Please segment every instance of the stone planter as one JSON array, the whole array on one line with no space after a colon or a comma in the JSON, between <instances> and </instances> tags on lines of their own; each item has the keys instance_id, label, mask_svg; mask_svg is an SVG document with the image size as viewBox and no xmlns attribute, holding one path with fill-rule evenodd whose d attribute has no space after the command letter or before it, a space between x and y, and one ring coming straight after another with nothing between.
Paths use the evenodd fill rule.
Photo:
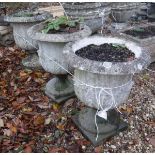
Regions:
<instances>
[{"instance_id":1,"label":"stone planter","mask_svg":"<svg viewBox=\"0 0 155 155\"><path fill-rule=\"evenodd\" d=\"M44 27L44 23L42 23L36 25L29 29L28 33L33 39L38 41L39 49L39 59L42 66L45 70L52 73L57 75L57 77L51 80L47 83L45 93L58 103L63 101L73 96L73 92L72 80L68 80L67 75L67 70L70 70L68 63L66 58L65 60L62 52L64 47L68 42L78 40L85 37L90 36L91 32L90 28L86 26L83 27L85 28L77 32L66 34L47 34L41 33L41 31Z\"/></svg>"},{"instance_id":2,"label":"stone planter","mask_svg":"<svg viewBox=\"0 0 155 155\"><path fill-rule=\"evenodd\" d=\"M67 15L68 16L72 19L78 19L79 17L83 17L86 25L87 25L91 28L92 32L96 32L99 28L101 28L105 21L108 17L111 11L111 9L109 5L109 3L101 3L93 2L95 3L90 2L86 2L84 3L77 3L79 4L73 3L63 3L63 6Z\"/></svg>"},{"instance_id":3,"label":"stone planter","mask_svg":"<svg viewBox=\"0 0 155 155\"><path fill-rule=\"evenodd\" d=\"M113 23L112 22L112 27L117 30L118 29L122 29L128 26L127 25L128 22L131 18L133 16L139 11L142 4L140 3L123 2L114 2L113 4L112 2L111 9L111 15Z\"/></svg>"},{"instance_id":4,"label":"stone planter","mask_svg":"<svg viewBox=\"0 0 155 155\"><path fill-rule=\"evenodd\" d=\"M132 77L134 73L139 73L142 69L146 68L149 63L149 58L150 58L144 50L133 42L128 42L128 40L112 37L91 36L93 37L86 38L72 43L68 43L65 47L63 52L69 59L69 65L75 68L74 75L74 89L77 96L84 104L88 106L90 110L85 110L81 111L79 115L76 115L73 119L75 123L82 131L89 140L91 140L94 145L96 145L110 136L114 135L116 132L116 124L117 124L117 130L119 131L123 130L127 125L122 122L118 121L120 117L116 117L113 112L108 116L108 120L112 118L113 122L117 121L117 123L112 123L107 125L107 121L104 121L97 119L99 123L99 140L95 141L96 134L97 132L95 126L94 120L91 119L95 118L95 113L92 108L103 110L113 109L120 105L126 101L128 97L133 84ZM76 55L75 52L80 49L91 44L100 45L105 43L114 43L124 45L134 53L136 58L132 61L126 62L100 62L82 58Z\"/></svg>"},{"instance_id":5,"label":"stone planter","mask_svg":"<svg viewBox=\"0 0 155 155\"><path fill-rule=\"evenodd\" d=\"M155 3L150 3L149 7L148 8L148 21L151 22L155 22Z\"/></svg>"},{"instance_id":6,"label":"stone planter","mask_svg":"<svg viewBox=\"0 0 155 155\"><path fill-rule=\"evenodd\" d=\"M126 34L125 31L129 30L133 30L139 28L139 27L144 28L149 26L153 26L155 29L155 22L152 23L146 24L137 25L132 27L130 27L126 28L121 30L122 31L117 32L119 33L118 35L122 37L135 42L139 44L140 44L141 47L146 48L146 49L149 53L151 57L151 63L155 61L155 36L149 37L142 39L135 37L131 35Z\"/></svg>"},{"instance_id":7,"label":"stone planter","mask_svg":"<svg viewBox=\"0 0 155 155\"><path fill-rule=\"evenodd\" d=\"M135 19L140 21L141 20L147 20L148 16L148 5L146 3L142 3L142 5L140 9L136 14Z\"/></svg>"},{"instance_id":8,"label":"stone planter","mask_svg":"<svg viewBox=\"0 0 155 155\"><path fill-rule=\"evenodd\" d=\"M25 11L14 14L5 17L4 20L10 23L13 28L13 33L15 41L15 42L22 50L26 50L29 54L32 53L36 53L38 48L38 46L37 42L33 40L27 35L27 31L30 27L34 25L51 17L51 15L47 13L43 13L40 15L35 15L31 17L23 17L17 16L24 13L32 13L30 12L23 12ZM23 61L23 65L28 63L31 64L31 63L26 61L30 59L24 59ZM31 68L35 67L37 66L32 66L30 65ZM32 14L34 14L33 11ZM37 56L32 56L35 57ZM25 66L28 67L30 66Z\"/></svg>"},{"instance_id":9,"label":"stone planter","mask_svg":"<svg viewBox=\"0 0 155 155\"><path fill-rule=\"evenodd\" d=\"M130 19L140 7L141 4L140 3L122 2L124 3L120 2L116 3L118 2L112 4L111 12L112 10L113 21L120 23L124 23L128 21L129 19L130 21Z\"/></svg>"},{"instance_id":10,"label":"stone planter","mask_svg":"<svg viewBox=\"0 0 155 155\"><path fill-rule=\"evenodd\" d=\"M8 46L14 43L13 34L12 33L12 29L8 23L6 22L4 22L4 17L2 16L0 16L0 44L4 46Z\"/></svg>"}]
</instances>

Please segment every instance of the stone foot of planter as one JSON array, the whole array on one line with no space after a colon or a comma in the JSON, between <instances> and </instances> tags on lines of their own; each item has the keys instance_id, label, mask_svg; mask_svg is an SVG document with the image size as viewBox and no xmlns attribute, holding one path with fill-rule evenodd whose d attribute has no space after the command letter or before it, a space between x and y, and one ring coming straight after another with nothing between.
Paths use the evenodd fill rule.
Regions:
<instances>
[{"instance_id":1,"label":"stone foot of planter","mask_svg":"<svg viewBox=\"0 0 155 155\"><path fill-rule=\"evenodd\" d=\"M151 61L150 59L151 63L155 62L155 55L152 54L151 57Z\"/></svg>"},{"instance_id":2,"label":"stone foot of planter","mask_svg":"<svg viewBox=\"0 0 155 155\"><path fill-rule=\"evenodd\" d=\"M37 53L32 53L30 54L25 58L22 60L22 63L24 67L34 69L42 69L42 67L39 61L39 57L38 57Z\"/></svg>"},{"instance_id":3,"label":"stone foot of planter","mask_svg":"<svg viewBox=\"0 0 155 155\"><path fill-rule=\"evenodd\" d=\"M120 114L115 110L109 110L108 113L108 119L107 121L102 118L98 116L97 117L97 123L99 131L97 142L96 140L97 132L95 122L95 118L96 110L91 108L85 108L77 114L72 117L72 119L73 121L80 130L84 136L85 137L92 142L93 145L96 146L102 144L109 138L126 129L127 129L128 125L127 123L121 120L120 119Z\"/></svg>"},{"instance_id":4,"label":"stone foot of planter","mask_svg":"<svg viewBox=\"0 0 155 155\"><path fill-rule=\"evenodd\" d=\"M12 34L5 34L7 35L0 36L0 44L2 44L4 46L10 46L14 43L14 39Z\"/></svg>"},{"instance_id":5,"label":"stone foot of planter","mask_svg":"<svg viewBox=\"0 0 155 155\"><path fill-rule=\"evenodd\" d=\"M46 84L45 93L56 102L59 103L63 102L72 97L75 95L73 85L72 79L70 78L66 75L59 75L57 76L51 80Z\"/></svg>"}]
</instances>

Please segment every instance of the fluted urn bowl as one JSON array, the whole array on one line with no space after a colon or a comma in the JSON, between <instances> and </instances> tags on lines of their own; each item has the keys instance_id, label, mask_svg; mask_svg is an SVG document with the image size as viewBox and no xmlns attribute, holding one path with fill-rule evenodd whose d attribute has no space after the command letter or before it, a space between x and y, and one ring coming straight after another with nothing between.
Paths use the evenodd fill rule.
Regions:
<instances>
[{"instance_id":1,"label":"fluted urn bowl","mask_svg":"<svg viewBox=\"0 0 155 155\"><path fill-rule=\"evenodd\" d=\"M34 25L41 22L46 20L52 16L50 14L46 12L39 14L40 13L36 14L33 12L23 11L21 12L15 13L8 16L5 16L4 20L7 22L11 23L11 25L13 28L13 33L15 41L15 42L21 49L30 51L35 50L38 46L37 47L37 42L30 38L27 34L27 30Z\"/></svg>"},{"instance_id":2,"label":"fluted urn bowl","mask_svg":"<svg viewBox=\"0 0 155 155\"><path fill-rule=\"evenodd\" d=\"M52 17L52 15L46 12L38 13L40 12L36 12L20 11L22 12L15 13L5 17L4 20L10 23L13 28L13 34L16 45L27 52L28 56L22 60L22 63L25 67L37 69L39 68L40 70L41 66L39 62L37 52L38 46L37 41L34 40L28 36L27 31L28 29L34 25L43 21L47 20L47 19Z\"/></svg>"},{"instance_id":3,"label":"fluted urn bowl","mask_svg":"<svg viewBox=\"0 0 155 155\"><path fill-rule=\"evenodd\" d=\"M132 87L133 83L132 78L134 73L137 73L146 68L150 62L150 57L146 51L146 50L142 48L138 45L133 42L123 39L111 36L107 37L97 36L90 36L92 37L85 38L75 42L69 43L66 45L63 52L69 62L69 65L75 68L74 75L74 89L76 94L78 98L88 106L98 109L112 109L121 104L125 102L128 97ZM131 61L123 62L101 62L87 59L76 55L75 52L78 50L91 44L100 45L105 43L113 43L125 46L135 54L135 59Z\"/></svg>"},{"instance_id":4,"label":"fluted urn bowl","mask_svg":"<svg viewBox=\"0 0 155 155\"><path fill-rule=\"evenodd\" d=\"M45 25L45 23L41 23L34 26L28 30L28 33L31 38L38 41L39 49L39 59L41 64L45 70L58 76L54 78L47 83L45 93L49 96L54 100L57 102L61 102L73 95L73 91L74 92L71 80L68 79L66 75L67 75L68 71L72 71L69 65L68 64L68 58L66 59L64 58L63 51L64 46L69 42L78 40L89 36L92 32L88 26L84 26L83 29L80 30L76 32L70 33L66 33L46 34L41 32Z\"/></svg>"}]
</instances>

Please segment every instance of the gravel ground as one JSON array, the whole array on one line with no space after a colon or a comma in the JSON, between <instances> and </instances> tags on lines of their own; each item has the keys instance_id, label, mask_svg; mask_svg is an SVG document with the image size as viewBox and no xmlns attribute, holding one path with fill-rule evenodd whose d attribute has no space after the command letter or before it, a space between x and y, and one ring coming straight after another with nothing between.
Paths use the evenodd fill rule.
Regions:
<instances>
[{"instance_id":1,"label":"gravel ground","mask_svg":"<svg viewBox=\"0 0 155 155\"><path fill-rule=\"evenodd\" d=\"M155 146L151 145L150 140L154 135L155 137L155 97L152 90L152 84L153 86L155 81L154 79L155 73L154 75L149 73L148 71L144 71L144 72L134 77L135 84L131 92L128 100L123 106L119 107L121 111L122 110L123 114L122 118L130 124L129 129L123 132L122 132L117 136L116 136L106 143L104 148L104 152L109 152L110 149L113 152L122 152L122 153L126 152L135 153L139 152L142 153L155 152Z\"/></svg>"}]
</instances>

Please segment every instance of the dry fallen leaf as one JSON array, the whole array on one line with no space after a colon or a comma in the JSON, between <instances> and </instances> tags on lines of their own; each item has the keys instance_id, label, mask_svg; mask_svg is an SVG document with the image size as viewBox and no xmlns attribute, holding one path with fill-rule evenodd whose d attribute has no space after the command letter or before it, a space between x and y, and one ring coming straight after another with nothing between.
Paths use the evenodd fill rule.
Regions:
<instances>
[{"instance_id":1,"label":"dry fallen leaf","mask_svg":"<svg viewBox=\"0 0 155 155\"><path fill-rule=\"evenodd\" d=\"M45 119L45 125L51 124L50 123L52 119L53 118L48 117L50 118Z\"/></svg>"},{"instance_id":2,"label":"dry fallen leaf","mask_svg":"<svg viewBox=\"0 0 155 155\"><path fill-rule=\"evenodd\" d=\"M13 47L9 47L8 50L10 50L12 52L16 51L15 50Z\"/></svg>"},{"instance_id":3,"label":"dry fallen leaf","mask_svg":"<svg viewBox=\"0 0 155 155\"><path fill-rule=\"evenodd\" d=\"M23 103L25 101L26 97L20 97L18 98L17 99L18 104L19 103Z\"/></svg>"},{"instance_id":4,"label":"dry fallen leaf","mask_svg":"<svg viewBox=\"0 0 155 155\"><path fill-rule=\"evenodd\" d=\"M24 77L29 75L25 72L25 71L21 71L19 74L20 77Z\"/></svg>"},{"instance_id":5,"label":"dry fallen leaf","mask_svg":"<svg viewBox=\"0 0 155 155\"><path fill-rule=\"evenodd\" d=\"M60 108L60 104L56 103L53 103L52 106L53 110L58 111Z\"/></svg>"},{"instance_id":6,"label":"dry fallen leaf","mask_svg":"<svg viewBox=\"0 0 155 155\"><path fill-rule=\"evenodd\" d=\"M57 127L57 128L61 130L65 130L65 125L63 124L59 124L55 126Z\"/></svg>"},{"instance_id":7,"label":"dry fallen leaf","mask_svg":"<svg viewBox=\"0 0 155 155\"><path fill-rule=\"evenodd\" d=\"M97 146L99 147L95 147L94 151L96 152L94 153L99 153L103 152L103 147L101 146Z\"/></svg>"},{"instance_id":8,"label":"dry fallen leaf","mask_svg":"<svg viewBox=\"0 0 155 155\"><path fill-rule=\"evenodd\" d=\"M34 124L35 126L44 124L45 120L45 118L41 115L37 115L39 116L35 116L34 119Z\"/></svg>"},{"instance_id":9,"label":"dry fallen leaf","mask_svg":"<svg viewBox=\"0 0 155 155\"><path fill-rule=\"evenodd\" d=\"M49 105L37 104L38 107L42 109L48 109L49 107Z\"/></svg>"},{"instance_id":10,"label":"dry fallen leaf","mask_svg":"<svg viewBox=\"0 0 155 155\"><path fill-rule=\"evenodd\" d=\"M9 136L11 136L11 132L10 129L5 129L3 130L4 134L4 135Z\"/></svg>"},{"instance_id":11,"label":"dry fallen leaf","mask_svg":"<svg viewBox=\"0 0 155 155\"><path fill-rule=\"evenodd\" d=\"M17 128L14 126L13 125L10 129L15 135L17 132Z\"/></svg>"},{"instance_id":12,"label":"dry fallen leaf","mask_svg":"<svg viewBox=\"0 0 155 155\"><path fill-rule=\"evenodd\" d=\"M32 112L34 110L30 107L27 107L26 109L25 107L21 110L24 112Z\"/></svg>"},{"instance_id":13,"label":"dry fallen leaf","mask_svg":"<svg viewBox=\"0 0 155 155\"><path fill-rule=\"evenodd\" d=\"M133 112L133 108L131 107L127 107L127 111L129 114Z\"/></svg>"},{"instance_id":14,"label":"dry fallen leaf","mask_svg":"<svg viewBox=\"0 0 155 155\"><path fill-rule=\"evenodd\" d=\"M52 146L54 147L49 148L48 154L49 153L58 153L63 150L63 148Z\"/></svg>"},{"instance_id":15,"label":"dry fallen leaf","mask_svg":"<svg viewBox=\"0 0 155 155\"><path fill-rule=\"evenodd\" d=\"M153 145L155 148L155 137L154 135L151 139L150 137L150 141L151 145Z\"/></svg>"},{"instance_id":16,"label":"dry fallen leaf","mask_svg":"<svg viewBox=\"0 0 155 155\"><path fill-rule=\"evenodd\" d=\"M3 119L0 118L0 128L3 127L4 127L4 123Z\"/></svg>"},{"instance_id":17,"label":"dry fallen leaf","mask_svg":"<svg viewBox=\"0 0 155 155\"><path fill-rule=\"evenodd\" d=\"M12 134L16 134L17 133L17 129L16 126L15 126L11 123L7 123L6 125L10 130Z\"/></svg>"},{"instance_id":18,"label":"dry fallen leaf","mask_svg":"<svg viewBox=\"0 0 155 155\"><path fill-rule=\"evenodd\" d=\"M24 153L31 153L32 151L32 147L30 146L28 146L24 149Z\"/></svg>"},{"instance_id":19,"label":"dry fallen leaf","mask_svg":"<svg viewBox=\"0 0 155 155\"><path fill-rule=\"evenodd\" d=\"M37 71L33 74L35 74L37 78L41 78L43 75L41 72Z\"/></svg>"}]
</instances>

